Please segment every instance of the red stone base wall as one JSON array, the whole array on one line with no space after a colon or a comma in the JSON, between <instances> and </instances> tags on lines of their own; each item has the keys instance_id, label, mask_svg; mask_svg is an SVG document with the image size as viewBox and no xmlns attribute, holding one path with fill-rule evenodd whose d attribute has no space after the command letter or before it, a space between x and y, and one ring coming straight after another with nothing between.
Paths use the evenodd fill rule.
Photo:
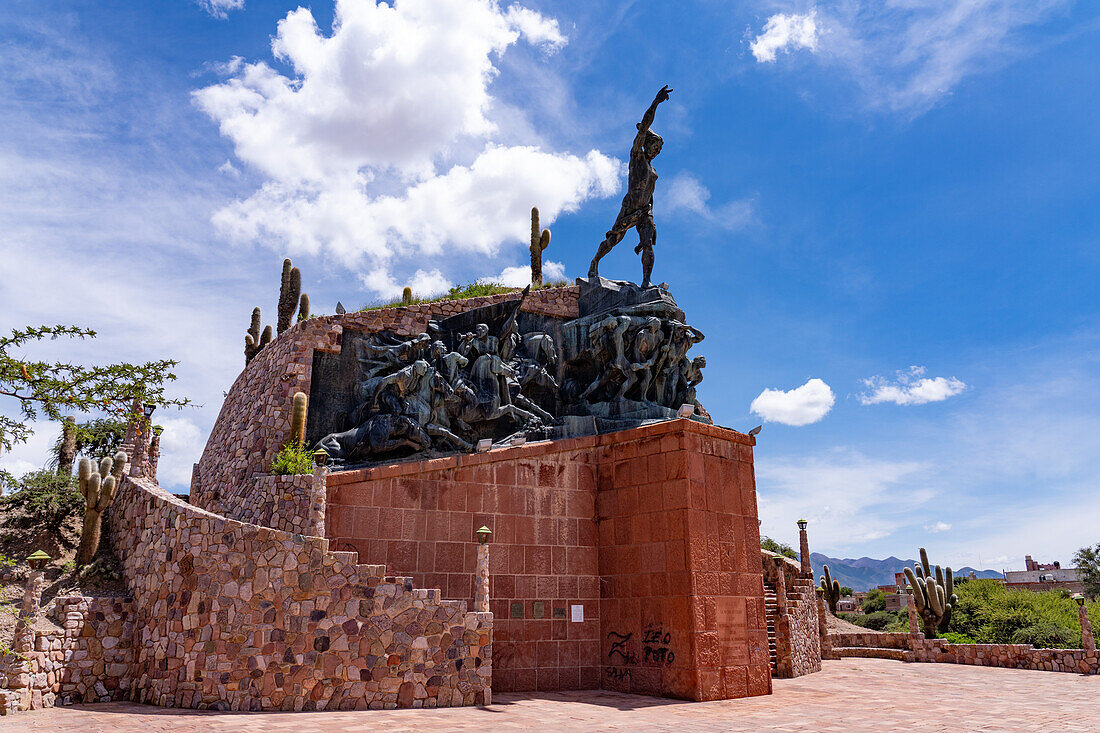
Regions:
<instances>
[{"instance_id":1,"label":"red stone base wall","mask_svg":"<svg viewBox=\"0 0 1100 733\"><path fill-rule=\"evenodd\" d=\"M414 576L418 585L439 586L447 597L473 600L476 529L484 524L492 530L490 606L494 614L493 688L498 691L604 688L699 700L769 693L770 685L751 437L682 419L606 435L534 444L477 454L331 474L328 480L327 532L337 550L357 550L362 562L385 564L394 572Z\"/></svg>"}]
</instances>

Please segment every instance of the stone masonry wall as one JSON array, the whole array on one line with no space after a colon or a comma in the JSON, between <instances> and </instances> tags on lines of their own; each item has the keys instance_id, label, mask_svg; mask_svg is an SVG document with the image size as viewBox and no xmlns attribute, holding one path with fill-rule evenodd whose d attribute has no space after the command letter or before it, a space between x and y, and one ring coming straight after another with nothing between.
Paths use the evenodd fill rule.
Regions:
<instances>
[{"instance_id":1,"label":"stone masonry wall","mask_svg":"<svg viewBox=\"0 0 1100 733\"><path fill-rule=\"evenodd\" d=\"M214 512L239 521L297 534L316 536L324 533L311 523L311 518L324 511L316 504L324 499L324 477L311 475L260 475L244 481L228 490L218 500L220 511Z\"/></svg>"},{"instance_id":2,"label":"stone masonry wall","mask_svg":"<svg viewBox=\"0 0 1100 733\"><path fill-rule=\"evenodd\" d=\"M813 580L800 577L800 565L794 561L761 549L761 555L765 582L778 593L779 588L783 588L784 598L777 601L778 617L773 619L776 651L776 676L784 678L798 677L820 671L822 659L820 617ZM783 575L782 584L777 581L779 572Z\"/></svg>"},{"instance_id":3,"label":"stone masonry wall","mask_svg":"<svg viewBox=\"0 0 1100 733\"><path fill-rule=\"evenodd\" d=\"M335 546L441 586L456 597L472 598L475 551L474 530L485 523L492 531L490 605L495 614L494 686L497 691L608 688L699 700L770 692L763 600L750 437L681 419L604 435L535 443L474 454L329 474L327 530Z\"/></svg>"},{"instance_id":4,"label":"stone masonry wall","mask_svg":"<svg viewBox=\"0 0 1100 733\"><path fill-rule=\"evenodd\" d=\"M414 576L418 583L441 587L448 597L472 600L476 559L475 530L485 524L494 532L489 545L490 575L490 609L494 614L493 686L498 693L519 690L591 689L599 686L600 596L596 542L594 438L528 444L524 446L330 474L326 528L335 548L356 551L367 561L385 563L396 572ZM573 606L580 606L584 621L573 622Z\"/></svg>"},{"instance_id":5,"label":"stone masonry wall","mask_svg":"<svg viewBox=\"0 0 1100 733\"><path fill-rule=\"evenodd\" d=\"M54 608L57 620L63 624L63 630L57 633L35 632L34 650L21 659L11 656L0 658L0 712L37 709L60 704L122 700L129 694L130 672L133 654L130 618L131 604L130 599L66 596L57 598Z\"/></svg>"},{"instance_id":6,"label":"stone masonry wall","mask_svg":"<svg viewBox=\"0 0 1100 733\"><path fill-rule=\"evenodd\" d=\"M386 308L313 318L295 324L266 347L246 366L230 388L202 455L192 474L191 504L215 512L220 511L221 492L230 487L239 486L258 473L266 473L279 449L289 436L291 400L294 393L300 391L309 395L314 351L340 352L343 328L368 332L390 330L402 336L411 336L424 332L429 320L438 320L473 308L519 299L519 290L498 295ZM577 317L579 287L543 288L531 293L522 307L525 312L571 318Z\"/></svg>"},{"instance_id":7,"label":"stone masonry wall","mask_svg":"<svg viewBox=\"0 0 1100 733\"><path fill-rule=\"evenodd\" d=\"M251 710L349 709L465 705L491 701L492 614L467 612L464 602L440 601L438 590L415 590L407 577L386 577L384 566L358 564L355 553L328 552L328 540L291 534L220 517L179 500L145 479L125 479L108 518L133 598L133 658L131 700L175 707Z\"/></svg>"},{"instance_id":8,"label":"stone masonry wall","mask_svg":"<svg viewBox=\"0 0 1100 733\"><path fill-rule=\"evenodd\" d=\"M1037 649L1029 645L1003 644L952 644L939 639L925 639L923 634L896 633L886 634L860 633L829 634L835 647L848 648L854 654L858 651L860 656L876 656L875 650L890 658L901 658L908 662L948 663L1085 674L1100 674L1100 651L1079 649Z\"/></svg>"}]
</instances>

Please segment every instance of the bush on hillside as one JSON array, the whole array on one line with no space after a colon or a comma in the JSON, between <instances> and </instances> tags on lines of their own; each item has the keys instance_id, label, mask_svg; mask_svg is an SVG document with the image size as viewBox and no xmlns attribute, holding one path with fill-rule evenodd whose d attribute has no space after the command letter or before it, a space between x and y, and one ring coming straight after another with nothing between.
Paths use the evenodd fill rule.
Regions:
<instances>
[{"instance_id":1,"label":"bush on hillside","mask_svg":"<svg viewBox=\"0 0 1100 733\"><path fill-rule=\"evenodd\" d=\"M80 516L85 502L76 486L73 476L59 476L55 471L44 469L28 473L17 479L7 475L4 480L4 496L0 496L0 512L5 518L2 522L4 530L28 530L58 533L65 545L69 540L61 534L61 528L69 518Z\"/></svg>"},{"instance_id":2,"label":"bush on hillside","mask_svg":"<svg viewBox=\"0 0 1100 733\"><path fill-rule=\"evenodd\" d=\"M949 631L941 633L938 638L943 641L953 644L972 644L977 642L974 639L964 634Z\"/></svg>"},{"instance_id":3,"label":"bush on hillside","mask_svg":"<svg viewBox=\"0 0 1100 733\"><path fill-rule=\"evenodd\" d=\"M881 590L876 588L868 592L861 605L862 610L866 613L870 614L881 611L885 611L886 605L885 593Z\"/></svg>"},{"instance_id":4,"label":"bush on hillside","mask_svg":"<svg viewBox=\"0 0 1100 733\"><path fill-rule=\"evenodd\" d=\"M1020 629L1012 634L1012 643L1019 644L1029 644L1037 648L1051 648L1055 649L1074 648L1080 645L1080 635L1072 630L1053 622L1043 621Z\"/></svg>"},{"instance_id":5,"label":"bush on hillside","mask_svg":"<svg viewBox=\"0 0 1100 733\"><path fill-rule=\"evenodd\" d=\"M980 579L956 586L955 591L959 598L954 608L948 631L966 635L978 643L1031 643L1048 648L1079 648L1081 643L1078 609L1076 602L1057 591L1036 592L1010 589L993 579ZM1100 602L1088 602L1088 612L1094 628L1100 627Z\"/></svg>"}]
</instances>

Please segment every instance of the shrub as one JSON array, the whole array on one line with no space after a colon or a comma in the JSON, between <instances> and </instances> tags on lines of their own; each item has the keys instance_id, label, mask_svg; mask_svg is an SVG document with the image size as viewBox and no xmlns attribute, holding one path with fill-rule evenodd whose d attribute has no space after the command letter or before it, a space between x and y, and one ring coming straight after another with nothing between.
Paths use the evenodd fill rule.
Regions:
<instances>
[{"instance_id":1,"label":"shrub","mask_svg":"<svg viewBox=\"0 0 1100 733\"><path fill-rule=\"evenodd\" d=\"M73 476L59 476L55 471L45 469L28 473L18 479L6 478L4 487L7 495L0 497L0 509L10 517L5 524L14 529L32 529L36 531L45 530L56 534L64 541L64 537L60 530L68 518L80 516L84 505L84 499L76 488Z\"/></svg>"},{"instance_id":2,"label":"shrub","mask_svg":"<svg viewBox=\"0 0 1100 733\"><path fill-rule=\"evenodd\" d=\"M1052 648L1056 649L1075 648L1079 646L1080 638L1073 630L1049 621L1042 621L1017 630L1012 634L1011 642L1017 644L1030 644L1037 648Z\"/></svg>"},{"instance_id":3,"label":"shrub","mask_svg":"<svg viewBox=\"0 0 1100 733\"><path fill-rule=\"evenodd\" d=\"M799 560L798 554L791 546L785 543L781 543L767 536L762 536L760 542L761 548L768 551L781 555L790 559Z\"/></svg>"},{"instance_id":4,"label":"shrub","mask_svg":"<svg viewBox=\"0 0 1100 733\"><path fill-rule=\"evenodd\" d=\"M861 607L864 612L869 614L877 612L884 611L886 606L885 593L881 590L876 588L869 591L867 595L862 602Z\"/></svg>"},{"instance_id":5,"label":"shrub","mask_svg":"<svg viewBox=\"0 0 1100 733\"><path fill-rule=\"evenodd\" d=\"M938 638L949 643L956 644L971 644L976 643L974 639L964 634L949 631L939 634Z\"/></svg>"},{"instance_id":6,"label":"shrub","mask_svg":"<svg viewBox=\"0 0 1100 733\"><path fill-rule=\"evenodd\" d=\"M292 441L284 445L272 463L270 471L273 475L292 475L313 474L314 467L312 454L307 448Z\"/></svg>"},{"instance_id":7,"label":"shrub","mask_svg":"<svg viewBox=\"0 0 1100 733\"><path fill-rule=\"evenodd\" d=\"M857 624L867 628L878 631L883 631L896 620L896 614L883 610L881 610L862 616L862 623Z\"/></svg>"},{"instance_id":8,"label":"shrub","mask_svg":"<svg viewBox=\"0 0 1100 733\"><path fill-rule=\"evenodd\" d=\"M1080 623L1076 602L1057 591L1037 592L1010 589L993 579L978 579L955 588L960 602L955 606L948 631L963 634L980 643L1031 643L1030 641L1014 642L1017 632L1022 632L1019 638L1036 639L1039 644L1054 643L1063 648L1078 648L1080 644ZM1094 601L1086 604L1094 629L1100 624L1100 603ZM1048 629L1047 624L1059 627L1072 635L1072 643L1065 644L1068 638Z\"/></svg>"}]
</instances>

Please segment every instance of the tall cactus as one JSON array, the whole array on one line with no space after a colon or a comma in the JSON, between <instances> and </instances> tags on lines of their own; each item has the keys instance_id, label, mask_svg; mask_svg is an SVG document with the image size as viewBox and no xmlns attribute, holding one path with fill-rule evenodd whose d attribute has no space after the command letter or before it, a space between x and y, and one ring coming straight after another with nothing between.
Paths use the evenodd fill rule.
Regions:
<instances>
[{"instance_id":1,"label":"tall cactus","mask_svg":"<svg viewBox=\"0 0 1100 733\"><path fill-rule=\"evenodd\" d=\"M820 580L825 599L829 606L830 611L835 615L837 612L837 604L841 596L841 587L838 579L833 579L828 566L824 564L823 569L823 575Z\"/></svg>"},{"instance_id":2,"label":"tall cactus","mask_svg":"<svg viewBox=\"0 0 1100 733\"><path fill-rule=\"evenodd\" d=\"M83 565L92 561L98 549L101 534L102 514L113 500L127 466L127 453L119 451L113 458L104 457L97 466L89 458L82 458L79 463L78 472L79 489L87 501L81 537L76 559L77 565Z\"/></svg>"},{"instance_id":3,"label":"tall cactus","mask_svg":"<svg viewBox=\"0 0 1100 733\"><path fill-rule=\"evenodd\" d=\"M905 568L905 575L912 589L913 599L927 638L936 638L938 631L947 631L953 609L958 599L953 590L953 573L950 567L944 569L937 565L931 568L926 550L922 547L920 551L921 562L910 568Z\"/></svg>"},{"instance_id":4,"label":"tall cactus","mask_svg":"<svg viewBox=\"0 0 1100 733\"><path fill-rule=\"evenodd\" d=\"M250 327L246 333L245 340L245 348L246 366L259 352L259 351L272 341L272 330L270 325L264 328L261 334L261 309L257 306L252 313Z\"/></svg>"},{"instance_id":5,"label":"tall cactus","mask_svg":"<svg viewBox=\"0 0 1100 733\"><path fill-rule=\"evenodd\" d=\"M310 303L308 294L302 293L300 297L298 317L298 321L308 320L310 317Z\"/></svg>"},{"instance_id":6,"label":"tall cactus","mask_svg":"<svg viewBox=\"0 0 1100 733\"><path fill-rule=\"evenodd\" d=\"M281 335L285 331L291 326L295 309L298 307L301 288L300 272L297 268L292 266L292 261L288 258L283 261L283 266L278 307L277 334Z\"/></svg>"},{"instance_id":7,"label":"tall cactus","mask_svg":"<svg viewBox=\"0 0 1100 733\"><path fill-rule=\"evenodd\" d=\"M413 297L413 293L411 287L405 286L402 292L402 298L401 302L405 305L411 305Z\"/></svg>"},{"instance_id":8,"label":"tall cactus","mask_svg":"<svg viewBox=\"0 0 1100 733\"><path fill-rule=\"evenodd\" d=\"M299 448L304 445L305 437L308 403L308 398L306 394L302 392L297 392L293 395L291 425L291 438Z\"/></svg>"},{"instance_id":9,"label":"tall cactus","mask_svg":"<svg viewBox=\"0 0 1100 733\"><path fill-rule=\"evenodd\" d=\"M533 207L531 211L531 242L530 246L531 262L532 286L541 287L543 283L542 266L542 253L549 247L551 236L549 229L544 229L540 232L539 211L537 207Z\"/></svg>"}]
</instances>

